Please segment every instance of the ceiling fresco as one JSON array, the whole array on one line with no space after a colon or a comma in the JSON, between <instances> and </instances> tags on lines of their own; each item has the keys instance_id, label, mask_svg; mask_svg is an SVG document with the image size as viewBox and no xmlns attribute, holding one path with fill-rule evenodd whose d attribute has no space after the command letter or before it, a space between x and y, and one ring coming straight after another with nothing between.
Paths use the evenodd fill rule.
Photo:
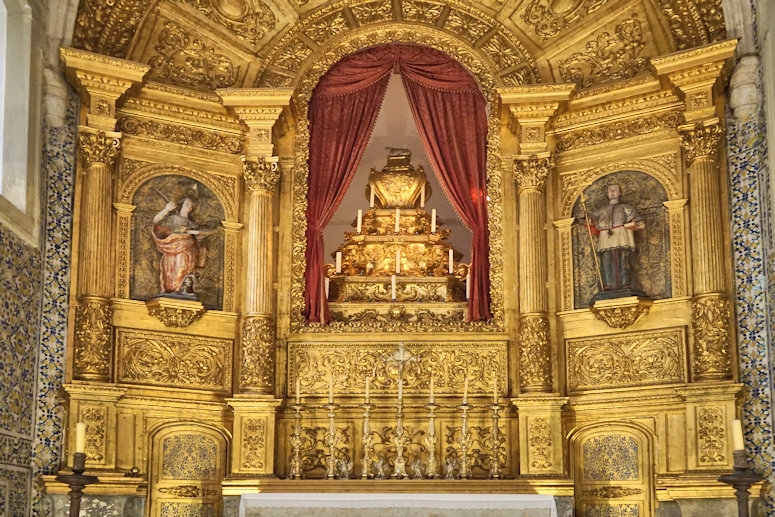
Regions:
<instances>
[{"instance_id":1,"label":"ceiling fresco","mask_svg":"<svg viewBox=\"0 0 775 517\"><path fill-rule=\"evenodd\" d=\"M456 40L495 72L497 85L508 86L539 83L577 83L579 90L649 74L651 58L725 39L721 0L493 0L471 1L397 0L287 0L270 2L262 0L81 0L72 43L74 47L150 65L149 80L202 91L233 87L295 87L310 64L341 42L363 33L365 46L373 34L382 33L379 40L389 39L392 31L398 41L406 30L415 32L432 41Z\"/></svg>"}]
</instances>

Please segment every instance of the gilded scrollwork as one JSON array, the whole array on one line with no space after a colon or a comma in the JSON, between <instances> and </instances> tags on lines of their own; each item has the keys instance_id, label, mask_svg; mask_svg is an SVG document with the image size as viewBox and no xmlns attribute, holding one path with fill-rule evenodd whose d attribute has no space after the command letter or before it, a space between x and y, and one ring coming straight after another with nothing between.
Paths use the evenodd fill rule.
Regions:
<instances>
[{"instance_id":1,"label":"gilded scrollwork","mask_svg":"<svg viewBox=\"0 0 775 517\"><path fill-rule=\"evenodd\" d=\"M245 418L242 422L242 443L240 459L242 469L247 470L260 470L264 468L264 462L266 454L266 432L265 419L261 418Z\"/></svg>"},{"instance_id":2,"label":"gilded scrollwork","mask_svg":"<svg viewBox=\"0 0 775 517\"><path fill-rule=\"evenodd\" d=\"M649 312L651 305L650 301L639 299L633 303L629 303L616 305L604 305L596 304L590 307L593 314L600 320L604 322L611 328L623 329L633 325L645 315Z\"/></svg>"},{"instance_id":3,"label":"gilded scrollwork","mask_svg":"<svg viewBox=\"0 0 775 517\"><path fill-rule=\"evenodd\" d=\"M171 21L167 21L159 36L159 40L155 48L157 54L150 59L149 64L151 68L150 74L155 80L168 81L175 85L193 88L203 88L211 90L233 86L238 76L240 67L234 65L228 57L222 54L217 54L214 46L206 45L200 38L193 36L179 25Z\"/></svg>"},{"instance_id":4,"label":"gilded scrollwork","mask_svg":"<svg viewBox=\"0 0 775 517\"><path fill-rule=\"evenodd\" d=\"M563 152L585 146L595 145L618 140L638 135L642 135L663 129L674 129L682 122L681 114L675 110L663 113L606 124L599 124L592 128L587 128L568 133L562 133L557 143L557 150Z\"/></svg>"},{"instance_id":5,"label":"gilded scrollwork","mask_svg":"<svg viewBox=\"0 0 775 517\"><path fill-rule=\"evenodd\" d=\"M552 459L553 453L552 454L553 447L551 431L551 422L549 418L543 417L528 417L528 454L531 472L545 470L551 470L553 467Z\"/></svg>"},{"instance_id":6,"label":"gilded scrollwork","mask_svg":"<svg viewBox=\"0 0 775 517\"><path fill-rule=\"evenodd\" d=\"M612 485L614 486L603 486L592 489L585 489L582 494L587 497L591 497L609 499L628 497L642 494L643 492L642 488L627 487Z\"/></svg>"},{"instance_id":7,"label":"gilded scrollwork","mask_svg":"<svg viewBox=\"0 0 775 517\"><path fill-rule=\"evenodd\" d=\"M657 4L662 10L667 21L675 43L675 49L684 50L722 40L726 38L725 24L723 20L722 4L721 0L700 0L696 2L685 0L658 0Z\"/></svg>"},{"instance_id":8,"label":"gilded scrollwork","mask_svg":"<svg viewBox=\"0 0 775 517\"><path fill-rule=\"evenodd\" d=\"M189 433L181 433L165 437L162 444L162 474L165 479L200 480L215 480L219 471L219 447L217 442L211 437L199 434Z\"/></svg>"},{"instance_id":9,"label":"gilded scrollwork","mask_svg":"<svg viewBox=\"0 0 775 517\"><path fill-rule=\"evenodd\" d=\"M732 311L730 302L722 295L710 295L696 298L692 300L691 309L692 328L694 336L692 369L695 380L720 378L725 380L732 377L732 366L730 334L730 324L732 320Z\"/></svg>"},{"instance_id":10,"label":"gilded scrollwork","mask_svg":"<svg viewBox=\"0 0 775 517\"><path fill-rule=\"evenodd\" d=\"M232 341L227 339L203 338L174 334L166 334L120 329L117 336L118 352L118 381L135 384L156 385L218 391L229 391L231 383L231 357Z\"/></svg>"},{"instance_id":11,"label":"gilded scrollwork","mask_svg":"<svg viewBox=\"0 0 775 517\"><path fill-rule=\"evenodd\" d=\"M88 406L81 406L80 411L80 421L86 424L86 445L85 450L88 462L99 463L104 463L106 456L107 434L106 423L107 413L106 407Z\"/></svg>"},{"instance_id":12,"label":"gilded scrollwork","mask_svg":"<svg viewBox=\"0 0 775 517\"><path fill-rule=\"evenodd\" d=\"M687 160L690 164L698 158L707 157L714 160L718 154L720 141L723 135L723 129L720 124L716 123L706 124L700 122L696 124L691 128L683 129L682 136L682 141L683 147L686 153Z\"/></svg>"},{"instance_id":13,"label":"gilded scrollwork","mask_svg":"<svg viewBox=\"0 0 775 517\"><path fill-rule=\"evenodd\" d=\"M160 300L153 300L158 303L147 302L147 310L150 315L155 317L166 327L186 328L205 314L206 309L199 303L182 306L181 304L167 305L158 302Z\"/></svg>"},{"instance_id":14,"label":"gilded scrollwork","mask_svg":"<svg viewBox=\"0 0 775 517\"><path fill-rule=\"evenodd\" d=\"M552 168L552 161L550 156L540 157L534 153L526 158L519 157L514 160L514 175L520 191L527 189L536 189L541 190L544 188L546 180Z\"/></svg>"},{"instance_id":15,"label":"gilded scrollwork","mask_svg":"<svg viewBox=\"0 0 775 517\"><path fill-rule=\"evenodd\" d=\"M468 469L471 473L471 477L475 478L486 477L493 465L493 451L496 451L499 468L504 468L507 463L507 450L506 445L507 435L504 428L498 427L497 444L493 441L493 426L469 426L468 431L470 440L467 453ZM445 437L446 446L444 457L445 464L459 469L462 458L460 447L462 426L447 426Z\"/></svg>"},{"instance_id":16,"label":"gilded scrollwork","mask_svg":"<svg viewBox=\"0 0 775 517\"><path fill-rule=\"evenodd\" d=\"M697 439L698 459L700 464L708 465L711 464L724 464L726 461L727 439L726 427L722 408L716 407L702 407L697 409Z\"/></svg>"},{"instance_id":17,"label":"gilded scrollwork","mask_svg":"<svg viewBox=\"0 0 775 517\"><path fill-rule=\"evenodd\" d=\"M146 137L181 145L197 147L208 150L217 151L233 154L240 154L243 150L243 143L240 137L220 134L213 131L198 129L186 126L169 124L132 116L122 116L118 122L118 126L123 133L133 136Z\"/></svg>"},{"instance_id":18,"label":"gilded scrollwork","mask_svg":"<svg viewBox=\"0 0 775 517\"><path fill-rule=\"evenodd\" d=\"M583 476L585 481L638 481L640 477L639 459L640 449L638 441L633 437L621 434L605 434L607 435L594 436L585 441L582 446L583 467Z\"/></svg>"},{"instance_id":19,"label":"gilded scrollwork","mask_svg":"<svg viewBox=\"0 0 775 517\"><path fill-rule=\"evenodd\" d=\"M641 22L634 16L619 23L616 27L613 35L608 32L602 32L594 39L587 42L585 46L586 51L574 53L559 63L559 69L562 79L567 82L575 82L584 88L604 82L632 77L648 69L648 59L639 55L645 46Z\"/></svg>"},{"instance_id":20,"label":"gilded scrollwork","mask_svg":"<svg viewBox=\"0 0 775 517\"><path fill-rule=\"evenodd\" d=\"M261 155L256 161L243 159L244 178L246 186L252 191L261 190L274 192L280 179L280 175L279 164L275 161L268 160Z\"/></svg>"},{"instance_id":21,"label":"gilded scrollwork","mask_svg":"<svg viewBox=\"0 0 775 517\"><path fill-rule=\"evenodd\" d=\"M668 329L653 332L567 340L568 358L568 378L569 388L573 391L581 391L591 389L678 383L686 381L684 373L685 367L683 333L681 329Z\"/></svg>"},{"instance_id":22,"label":"gilded scrollwork","mask_svg":"<svg viewBox=\"0 0 775 517\"><path fill-rule=\"evenodd\" d=\"M568 28L572 23L580 21L606 3L606 0L576 0L570 4L570 8L555 11L554 7L555 3L550 0L531 0L526 5L520 16L523 21L531 26L536 35L545 40L555 37L562 31Z\"/></svg>"},{"instance_id":23,"label":"gilded scrollwork","mask_svg":"<svg viewBox=\"0 0 775 517\"><path fill-rule=\"evenodd\" d=\"M215 21L240 38L255 46L268 32L275 29L277 21L275 15L266 3L261 0L234 2L222 0L178 0L179 2L192 5L207 17Z\"/></svg>"},{"instance_id":24,"label":"gilded scrollwork","mask_svg":"<svg viewBox=\"0 0 775 517\"><path fill-rule=\"evenodd\" d=\"M74 371L76 378L108 378L111 372L112 342L112 325L113 309L108 300L89 297L80 300L76 306L75 321L75 358Z\"/></svg>"},{"instance_id":25,"label":"gilded scrollwork","mask_svg":"<svg viewBox=\"0 0 775 517\"><path fill-rule=\"evenodd\" d=\"M191 498L214 497L220 495L220 490L194 485L180 485L172 487L159 487L157 490L158 493L171 495L176 497L185 498Z\"/></svg>"},{"instance_id":26,"label":"gilded scrollwork","mask_svg":"<svg viewBox=\"0 0 775 517\"><path fill-rule=\"evenodd\" d=\"M94 52L100 52L111 56L124 57L128 47L146 11L152 0L136 0L117 2L113 0L84 0L79 6L73 33L73 46Z\"/></svg>"},{"instance_id":27,"label":"gilded scrollwork","mask_svg":"<svg viewBox=\"0 0 775 517\"><path fill-rule=\"evenodd\" d=\"M519 336L519 361L520 387L523 392L551 391L553 379L552 372L550 330L548 318L545 314L531 314L520 317Z\"/></svg>"},{"instance_id":28,"label":"gilded scrollwork","mask_svg":"<svg viewBox=\"0 0 775 517\"><path fill-rule=\"evenodd\" d=\"M81 160L87 167L93 164L101 163L112 169L119 155L120 143L120 135L117 133L107 133L103 131L94 131L82 126L78 136L78 148Z\"/></svg>"},{"instance_id":29,"label":"gilded scrollwork","mask_svg":"<svg viewBox=\"0 0 775 517\"><path fill-rule=\"evenodd\" d=\"M302 476L311 479L325 476L330 449L327 444L327 436L329 432L329 427L305 427L300 428L300 451ZM347 427L341 427L337 426L335 430L335 442L341 446L334 449L334 457L337 464L351 461L351 453L349 444L351 429Z\"/></svg>"},{"instance_id":30,"label":"gilded scrollwork","mask_svg":"<svg viewBox=\"0 0 775 517\"><path fill-rule=\"evenodd\" d=\"M271 318L259 317L246 317L243 321L242 329L241 352L240 386L244 389L257 389L267 391L272 391L275 368L274 360L275 354L275 336L274 323Z\"/></svg>"}]
</instances>

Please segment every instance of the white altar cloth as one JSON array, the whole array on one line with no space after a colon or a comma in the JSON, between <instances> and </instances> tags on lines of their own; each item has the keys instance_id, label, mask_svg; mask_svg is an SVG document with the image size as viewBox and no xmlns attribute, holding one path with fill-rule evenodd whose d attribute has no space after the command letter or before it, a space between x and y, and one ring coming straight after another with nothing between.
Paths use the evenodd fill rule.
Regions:
<instances>
[{"instance_id":1,"label":"white altar cloth","mask_svg":"<svg viewBox=\"0 0 775 517\"><path fill-rule=\"evenodd\" d=\"M441 516L526 517L558 517L554 496L511 494L473 494L457 493L453 494L393 493L259 493L241 495L239 517L302 517L312 515L317 517L340 516L374 517L409 516Z\"/></svg>"}]
</instances>

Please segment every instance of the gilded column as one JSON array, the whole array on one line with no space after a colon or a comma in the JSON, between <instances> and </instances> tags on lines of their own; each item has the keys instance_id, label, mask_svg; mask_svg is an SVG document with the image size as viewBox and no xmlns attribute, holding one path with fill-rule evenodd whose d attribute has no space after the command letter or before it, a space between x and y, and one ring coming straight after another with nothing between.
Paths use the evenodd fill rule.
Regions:
<instances>
[{"instance_id":1,"label":"gilded column","mask_svg":"<svg viewBox=\"0 0 775 517\"><path fill-rule=\"evenodd\" d=\"M551 167L551 161L548 153L516 157L514 172L518 187L520 241L519 252L520 313L518 338L519 344L520 372L520 387L522 392L551 392L553 388L550 331L548 316L548 298L546 289L548 278L546 233L545 228L545 183Z\"/></svg>"},{"instance_id":2,"label":"gilded column","mask_svg":"<svg viewBox=\"0 0 775 517\"><path fill-rule=\"evenodd\" d=\"M657 73L672 83L681 93L685 101L684 119L686 123L678 128L682 135L682 141L689 182L689 197L693 279L692 322L693 345L692 362L692 378L696 381L729 380L733 378L733 357L730 327L732 320L731 304L727 295L722 213L719 207L723 206L719 183L720 171L718 155L720 143L724 134L719 119L724 110L716 101L722 94L729 61L735 52L736 40L729 40L705 46L690 53L671 54L651 61Z\"/></svg>"},{"instance_id":3,"label":"gilded column","mask_svg":"<svg viewBox=\"0 0 775 517\"><path fill-rule=\"evenodd\" d=\"M149 67L128 61L98 55L78 50L64 48L59 51L68 80L78 91L84 108L78 137L79 165L78 195L77 200L79 227L75 240L77 247L74 254L77 265L77 276L74 283L76 297L75 314L73 378L77 379L109 382L112 374L112 311L110 299L114 294L114 281L115 277L113 260L112 201L114 166L119 153L121 133L115 132L116 102L131 86L141 81Z\"/></svg>"}]
</instances>

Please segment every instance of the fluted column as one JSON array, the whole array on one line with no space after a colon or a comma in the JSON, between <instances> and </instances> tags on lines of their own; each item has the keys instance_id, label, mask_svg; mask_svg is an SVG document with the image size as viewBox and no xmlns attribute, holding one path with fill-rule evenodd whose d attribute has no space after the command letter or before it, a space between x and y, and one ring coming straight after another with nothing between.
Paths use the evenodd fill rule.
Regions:
<instances>
[{"instance_id":1,"label":"fluted column","mask_svg":"<svg viewBox=\"0 0 775 517\"><path fill-rule=\"evenodd\" d=\"M502 88L498 90L504 105L508 106L511 130L517 136L519 152L514 161L514 175L517 185L518 199L519 249L519 322L517 337L520 393L550 393L554 391L553 368L553 354L549 319L546 214L545 185L552 166L550 155L549 122L556 114L561 102L568 100L575 85L561 84L551 84Z\"/></svg>"},{"instance_id":2,"label":"fluted column","mask_svg":"<svg viewBox=\"0 0 775 517\"><path fill-rule=\"evenodd\" d=\"M247 127L247 151L243 159L245 184L247 192L248 209L245 222L247 255L244 274L245 281L244 298L239 358L238 392L272 397L275 393L275 338L276 332L274 298L274 235L273 228L275 191L280 177L278 158L273 153L272 129L283 110L289 103L292 90L288 89L225 89L217 91L225 103Z\"/></svg>"},{"instance_id":3,"label":"fluted column","mask_svg":"<svg viewBox=\"0 0 775 517\"><path fill-rule=\"evenodd\" d=\"M115 131L116 102L132 85L141 81L150 67L119 59L110 58L78 50L64 48L59 52L68 80L78 91L84 108L78 138L78 191L80 195L76 257L77 264L75 320L73 378L106 382L110 380L112 372L112 310L110 299L114 294L114 268L112 251L115 247L112 228L112 200L114 167L119 154L121 133Z\"/></svg>"},{"instance_id":4,"label":"fluted column","mask_svg":"<svg viewBox=\"0 0 775 517\"><path fill-rule=\"evenodd\" d=\"M732 315L727 286L723 232L720 185L719 148L724 132L719 120L724 111L717 101L724 89L726 72L737 45L735 39L708 45L690 53L679 53L657 58L651 62L658 74L673 84L680 91L685 102L684 116L686 123L678 128L681 134L689 185L689 199L693 276L692 323L693 342L692 365L692 380L697 381L728 380L733 378L731 329Z\"/></svg>"},{"instance_id":5,"label":"fluted column","mask_svg":"<svg viewBox=\"0 0 775 517\"><path fill-rule=\"evenodd\" d=\"M514 174L518 187L520 241L519 252L520 308L519 331L520 387L522 392L550 392L552 388L552 356L548 315L548 297L546 288L548 279L547 248L545 225L545 183L551 167L551 161L547 152L541 155L519 156L515 158Z\"/></svg>"}]
</instances>

